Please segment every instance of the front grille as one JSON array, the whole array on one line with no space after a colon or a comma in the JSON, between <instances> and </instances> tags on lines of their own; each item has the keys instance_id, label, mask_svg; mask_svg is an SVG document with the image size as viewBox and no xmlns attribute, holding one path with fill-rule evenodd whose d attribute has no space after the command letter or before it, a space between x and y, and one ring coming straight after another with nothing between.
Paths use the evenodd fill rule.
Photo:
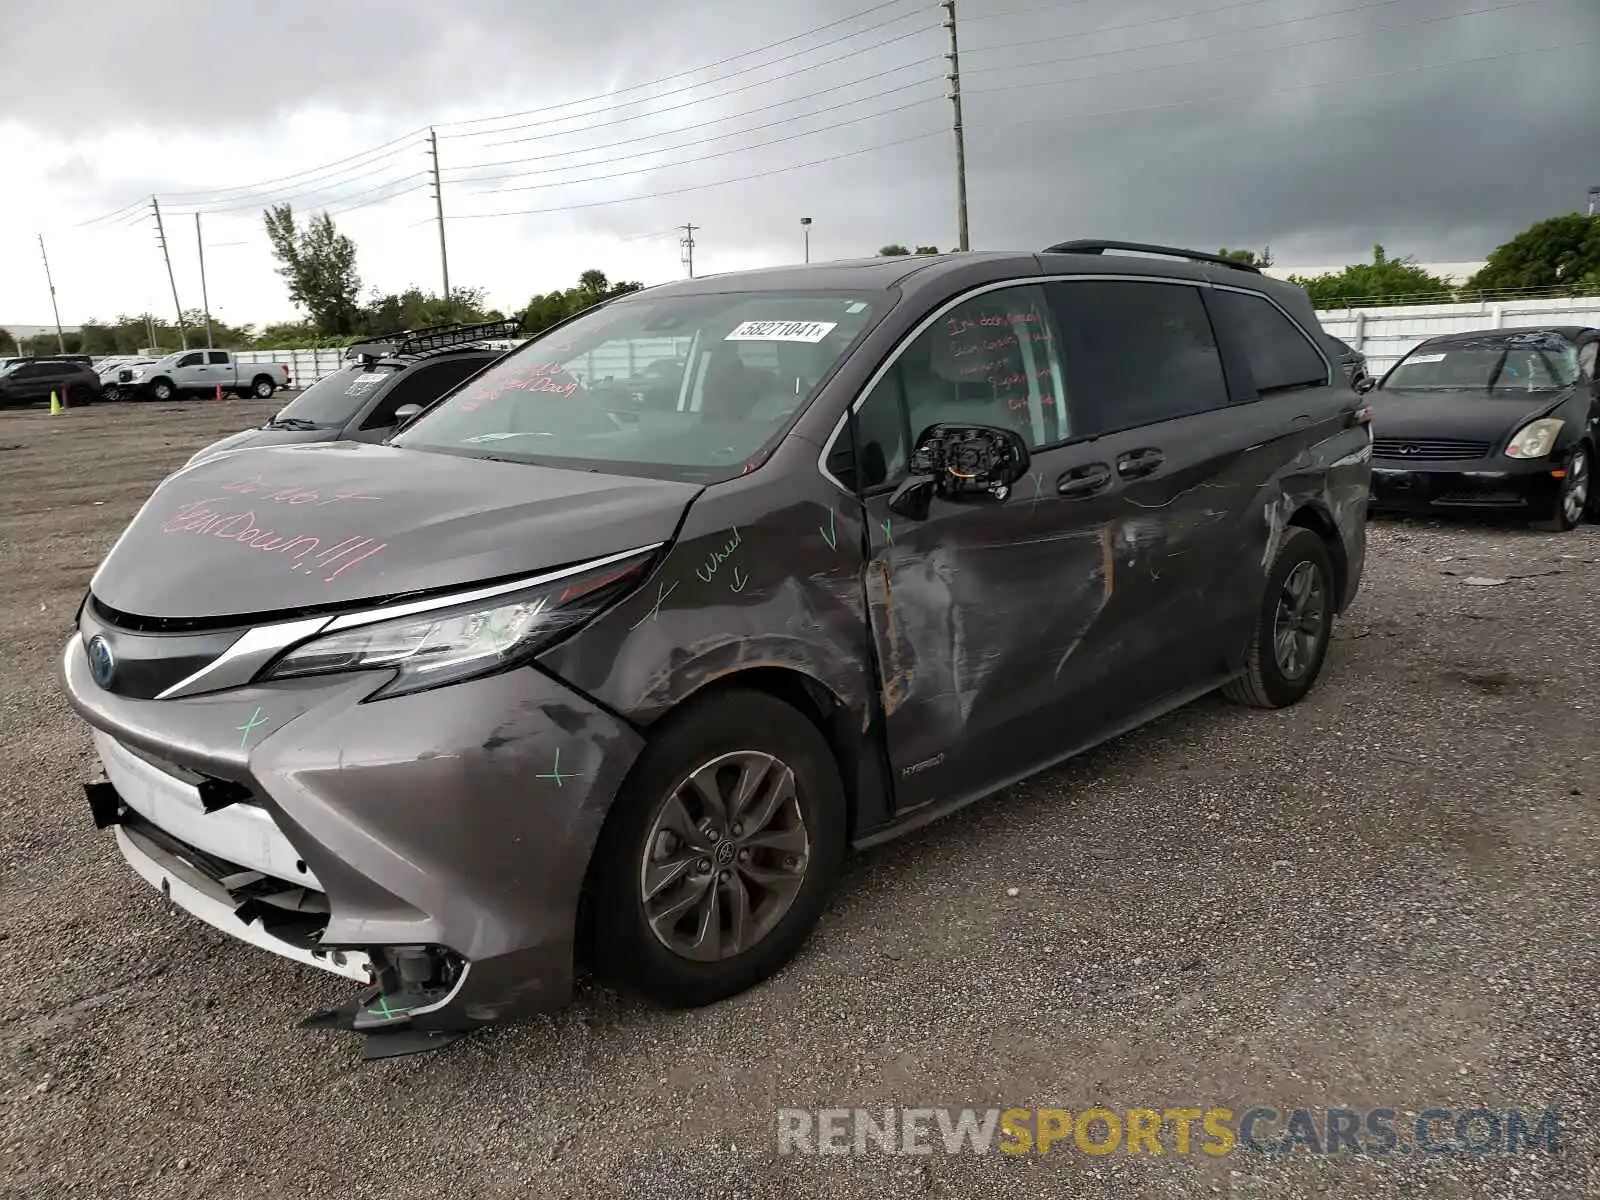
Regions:
<instances>
[{"instance_id":1,"label":"front grille","mask_svg":"<svg viewBox=\"0 0 1600 1200\"><path fill-rule=\"evenodd\" d=\"M1373 457L1406 461L1432 461L1478 459L1488 456L1492 443L1459 439L1375 437L1373 441Z\"/></svg>"}]
</instances>

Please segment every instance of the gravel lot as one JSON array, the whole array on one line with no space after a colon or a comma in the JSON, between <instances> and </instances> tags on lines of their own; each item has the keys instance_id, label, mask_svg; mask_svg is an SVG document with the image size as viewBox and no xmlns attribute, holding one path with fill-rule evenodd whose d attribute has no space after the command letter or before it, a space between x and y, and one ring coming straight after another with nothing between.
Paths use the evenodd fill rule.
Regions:
<instances>
[{"instance_id":1,"label":"gravel lot","mask_svg":"<svg viewBox=\"0 0 1600 1200\"><path fill-rule=\"evenodd\" d=\"M1295 710L1263 715L1209 700L857 861L835 905L803 955L772 984L707 1011L664 1015L588 987L565 1013L476 1036L436 1054L362 1066L354 1037L293 1028L300 1017L347 994L345 982L249 949L161 906L90 823L79 784L94 772L88 737L58 694L54 664L91 571L159 479L210 438L261 421L281 400L0 413L0 807L0 1179L11 1196L928 1196L1595 1197L1600 1187L1593 1126L1600 1052L1596 1022L1600 817L1595 631L1600 628L1600 529L1556 537L1496 526L1375 523L1364 595L1339 628L1323 684ZM1562 1156L1364 1160L1087 1156L1067 1145L1043 1156L778 1158L774 1151L778 1107L1059 1105L1077 1112L1096 1103L1126 1107L1392 1106L1405 1116L1434 1105L1566 1111Z\"/></svg>"}]
</instances>

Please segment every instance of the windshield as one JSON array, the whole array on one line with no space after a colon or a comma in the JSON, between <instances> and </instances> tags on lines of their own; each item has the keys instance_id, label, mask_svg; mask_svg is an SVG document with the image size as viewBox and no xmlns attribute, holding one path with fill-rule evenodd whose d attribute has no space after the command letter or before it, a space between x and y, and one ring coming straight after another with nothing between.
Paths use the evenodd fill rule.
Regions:
<instances>
[{"instance_id":1,"label":"windshield","mask_svg":"<svg viewBox=\"0 0 1600 1200\"><path fill-rule=\"evenodd\" d=\"M1513 393L1559 390L1574 383L1580 374L1576 349L1563 339L1551 337L1532 339L1487 339L1468 342L1424 345L1396 366L1382 385L1387 390L1467 391Z\"/></svg>"},{"instance_id":2,"label":"windshield","mask_svg":"<svg viewBox=\"0 0 1600 1200\"><path fill-rule=\"evenodd\" d=\"M682 297L639 295L607 305L550 332L495 363L391 440L398 446L530 463L706 482L735 477L771 445L797 414L887 301L884 293L742 292Z\"/></svg>"},{"instance_id":3,"label":"windshield","mask_svg":"<svg viewBox=\"0 0 1600 1200\"><path fill-rule=\"evenodd\" d=\"M398 364L384 364L372 365L355 364L342 368L316 382L280 411L276 419L301 421L321 426L342 426L348 423L368 400L371 390L403 368Z\"/></svg>"}]
</instances>

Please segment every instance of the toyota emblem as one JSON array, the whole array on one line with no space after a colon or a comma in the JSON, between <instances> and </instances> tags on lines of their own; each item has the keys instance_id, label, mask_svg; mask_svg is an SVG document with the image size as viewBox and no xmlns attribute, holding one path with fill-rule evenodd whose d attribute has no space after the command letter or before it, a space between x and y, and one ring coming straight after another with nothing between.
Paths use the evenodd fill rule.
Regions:
<instances>
[{"instance_id":1,"label":"toyota emblem","mask_svg":"<svg viewBox=\"0 0 1600 1200\"><path fill-rule=\"evenodd\" d=\"M115 658L109 644L103 636L96 634L87 644L87 654L91 675L95 683L102 688L109 689L115 673Z\"/></svg>"}]
</instances>

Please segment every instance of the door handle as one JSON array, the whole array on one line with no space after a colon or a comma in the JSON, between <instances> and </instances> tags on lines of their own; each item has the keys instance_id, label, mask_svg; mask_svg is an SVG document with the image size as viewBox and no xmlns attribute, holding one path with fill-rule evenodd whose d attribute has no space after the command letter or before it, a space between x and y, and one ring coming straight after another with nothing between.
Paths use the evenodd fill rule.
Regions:
<instances>
[{"instance_id":1,"label":"door handle","mask_svg":"<svg viewBox=\"0 0 1600 1200\"><path fill-rule=\"evenodd\" d=\"M1084 497L1099 491L1107 486L1112 478L1111 468L1105 463L1092 463L1063 473L1057 480L1057 494L1066 498Z\"/></svg>"},{"instance_id":2,"label":"door handle","mask_svg":"<svg viewBox=\"0 0 1600 1200\"><path fill-rule=\"evenodd\" d=\"M1148 475L1160 468L1164 462L1164 454L1157 448L1141 448L1119 455L1116 461L1118 474L1125 479L1132 479Z\"/></svg>"}]
</instances>

